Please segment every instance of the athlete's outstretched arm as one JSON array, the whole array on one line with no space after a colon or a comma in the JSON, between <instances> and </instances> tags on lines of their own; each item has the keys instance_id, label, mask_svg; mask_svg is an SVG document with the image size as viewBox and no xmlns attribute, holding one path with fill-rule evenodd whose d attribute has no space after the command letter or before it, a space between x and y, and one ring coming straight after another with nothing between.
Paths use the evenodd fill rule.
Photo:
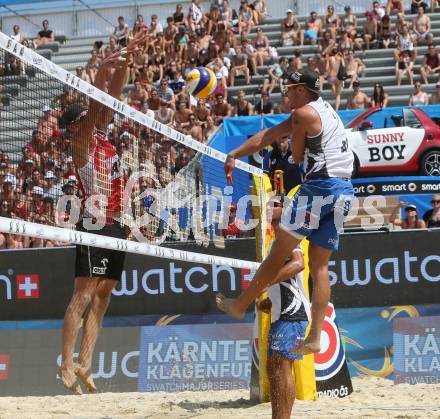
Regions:
<instances>
[{"instance_id":1,"label":"athlete's outstretched arm","mask_svg":"<svg viewBox=\"0 0 440 419\"><path fill-rule=\"evenodd\" d=\"M237 148L229 152L227 159L226 159L224 168L227 179L229 183L232 183L232 172L235 166L235 159L238 158L250 155L266 147L278 139L288 136L292 131L292 115L281 123L275 126L260 132L251 137L245 142Z\"/></svg>"},{"instance_id":2,"label":"athlete's outstretched arm","mask_svg":"<svg viewBox=\"0 0 440 419\"><path fill-rule=\"evenodd\" d=\"M146 41L148 34L141 32L124 48L120 52L122 58L117 64L108 88L108 94L118 100L120 100L121 95L127 81L127 77L128 65L131 58L138 45ZM99 120L97 124L97 128L105 131L108 125L112 119L115 111L103 106Z\"/></svg>"}]
</instances>

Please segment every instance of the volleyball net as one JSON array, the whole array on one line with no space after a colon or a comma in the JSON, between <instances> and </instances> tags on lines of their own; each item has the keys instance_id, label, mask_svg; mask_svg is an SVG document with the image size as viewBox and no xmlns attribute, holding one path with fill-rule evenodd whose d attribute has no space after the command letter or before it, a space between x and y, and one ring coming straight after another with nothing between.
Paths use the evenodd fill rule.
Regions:
<instances>
[{"instance_id":1,"label":"volleyball net","mask_svg":"<svg viewBox=\"0 0 440 419\"><path fill-rule=\"evenodd\" d=\"M236 161L233 185L227 185L223 170L225 154L158 121L156 114L167 115L169 108L162 102L160 111L136 110L123 102L114 81L122 76L123 64L97 75L93 86L0 32L0 142L2 191L1 195L0 230L7 235L21 235L54 243L74 243L193 262L254 268L258 265L254 262L210 256L202 246L197 253L168 248L167 243L174 241L195 241L205 247L211 242L221 247L233 228L240 230L246 236L260 236L265 227L261 215L263 193L255 193L263 186L261 170L242 161ZM128 227L130 232L127 240L77 230L78 223L85 220L96 229L111 218ZM100 82L104 83L102 89L97 88Z\"/></svg>"}]
</instances>

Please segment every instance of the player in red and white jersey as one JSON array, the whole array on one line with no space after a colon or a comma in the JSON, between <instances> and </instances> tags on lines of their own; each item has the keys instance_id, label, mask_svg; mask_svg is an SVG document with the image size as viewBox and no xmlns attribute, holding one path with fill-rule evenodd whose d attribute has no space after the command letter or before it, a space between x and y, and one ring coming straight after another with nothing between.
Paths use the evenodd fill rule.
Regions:
<instances>
[{"instance_id":1,"label":"player in red and white jersey","mask_svg":"<svg viewBox=\"0 0 440 419\"><path fill-rule=\"evenodd\" d=\"M88 109L83 103L70 104L65 110L62 119L72 139L72 153L83 201L82 218L77 225L77 230L123 239L127 236L125 228L117 221L122 213L124 189L126 180L126 173L114 146L110 142L105 134L115 112L91 98ZM75 279L73 295L65 314L62 337L62 362L60 374L64 386L76 394L82 393L78 378L91 393L96 391L91 372L92 357L103 318L108 306L112 291L120 279L123 268L125 255L123 252L77 245L76 250ZM110 70L114 71L107 92L118 100L125 85L129 59L139 44L146 40L146 33L139 33L123 50L113 54L102 61L95 80L95 87L104 91ZM74 364L73 353L80 324L83 317L83 331L78 362Z\"/></svg>"},{"instance_id":2,"label":"player in red and white jersey","mask_svg":"<svg viewBox=\"0 0 440 419\"><path fill-rule=\"evenodd\" d=\"M93 152L85 165L77 170L77 177L79 181L79 187L84 200L92 196L103 196L105 207L100 208L105 216L106 224L113 224L114 220L119 218L123 212L125 203L123 201L124 191L127 181L127 175L128 171L122 162L114 146L107 138L106 133L97 129L94 134L94 140L95 144Z\"/></svg>"}]
</instances>

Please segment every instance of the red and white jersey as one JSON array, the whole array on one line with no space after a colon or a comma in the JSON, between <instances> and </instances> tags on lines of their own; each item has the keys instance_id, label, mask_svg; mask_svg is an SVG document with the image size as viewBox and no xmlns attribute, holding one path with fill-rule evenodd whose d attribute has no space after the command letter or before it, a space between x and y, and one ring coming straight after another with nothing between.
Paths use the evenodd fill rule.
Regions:
<instances>
[{"instance_id":1,"label":"red and white jersey","mask_svg":"<svg viewBox=\"0 0 440 419\"><path fill-rule=\"evenodd\" d=\"M89 151L89 158L83 167L77 169L77 176L80 184L79 186L82 193L83 203L91 196L105 196L106 200L105 213L107 223L112 223L115 216L120 216L124 210L123 200L124 196L124 191L127 181L127 170L121 161L113 144L109 141L104 132L96 130L94 135L95 143L94 148Z\"/></svg>"}]
</instances>

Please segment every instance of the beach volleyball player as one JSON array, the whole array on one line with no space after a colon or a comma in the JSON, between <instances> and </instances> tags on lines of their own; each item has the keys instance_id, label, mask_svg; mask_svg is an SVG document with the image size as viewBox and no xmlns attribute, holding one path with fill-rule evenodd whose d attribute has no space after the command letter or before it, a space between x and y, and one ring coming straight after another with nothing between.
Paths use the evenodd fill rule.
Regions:
<instances>
[{"instance_id":1,"label":"beach volleyball player","mask_svg":"<svg viewBox=\"0 0 440 419\"><path fill-rule=\"evenodd\" d=\"M94 210L88 209L82 205L82 218L77 225L77 230L95 233L122 239L126 238L125 228L117 221L122 214L124 189L127 178L126 171L118 156L115 148L109 141L106 134L107 128L114 115L113 110L91 99L88 108L81 103L75 103L67 107L62 118L72 140L73 158L76 168L80 191L84 200L89 199L93 202ZM103 318L109 303L112 290L120 279L124 262L124 252L78 245L76 249L75 278L73 295L65 313L62 337L62 363L60 373L63 385L76 394L82 393L78 378L91 393L97 391L91 375L92 357ZM139 43L145 41L145 35L140 34L124 49L103 60L96 77L95 86L101 90L106 90L106 81L113 70L113 75L108 85L108 94L119 99L126 81L128 58ZM80 323L83 317L83 330L78 362L73 363L73 353Z\"/></svg>"},{"instance_id":2,"label":"beach volleyball player","mask_svg":"<svg viewBox=\"0 0 440 419\"><path fill-rule=\"evenodd\" d=\"M348 213L353 195L351 180L354 157L349 148L343 123L332 107L320 97L318 73L308 70L300 70L294 72L284 80L283 88L287 93L293 111L289 118L277 126L264 130L251 137L239 147L228 154L225 164L225 172L228 182L232 183L235 159L253 154L266 147L274 141L288 136L292 136L292 152L295 163L304 162L305 179L289 205L284 208L278 233L269 253L257 271L249 287L236 299L227 298L220 294L215 298L220 309L238 319L243 318L246 310L275 277L287 258L303 238L309 239L309 267L313 283L311 317L311 328L307 338L293 352L303 354L320 352L320 336L327 306L330 298L330 286L328 270L328 262L332 252L338 248L339 239L338 234L344 218Z\"/></svg>"}]
</instances>

